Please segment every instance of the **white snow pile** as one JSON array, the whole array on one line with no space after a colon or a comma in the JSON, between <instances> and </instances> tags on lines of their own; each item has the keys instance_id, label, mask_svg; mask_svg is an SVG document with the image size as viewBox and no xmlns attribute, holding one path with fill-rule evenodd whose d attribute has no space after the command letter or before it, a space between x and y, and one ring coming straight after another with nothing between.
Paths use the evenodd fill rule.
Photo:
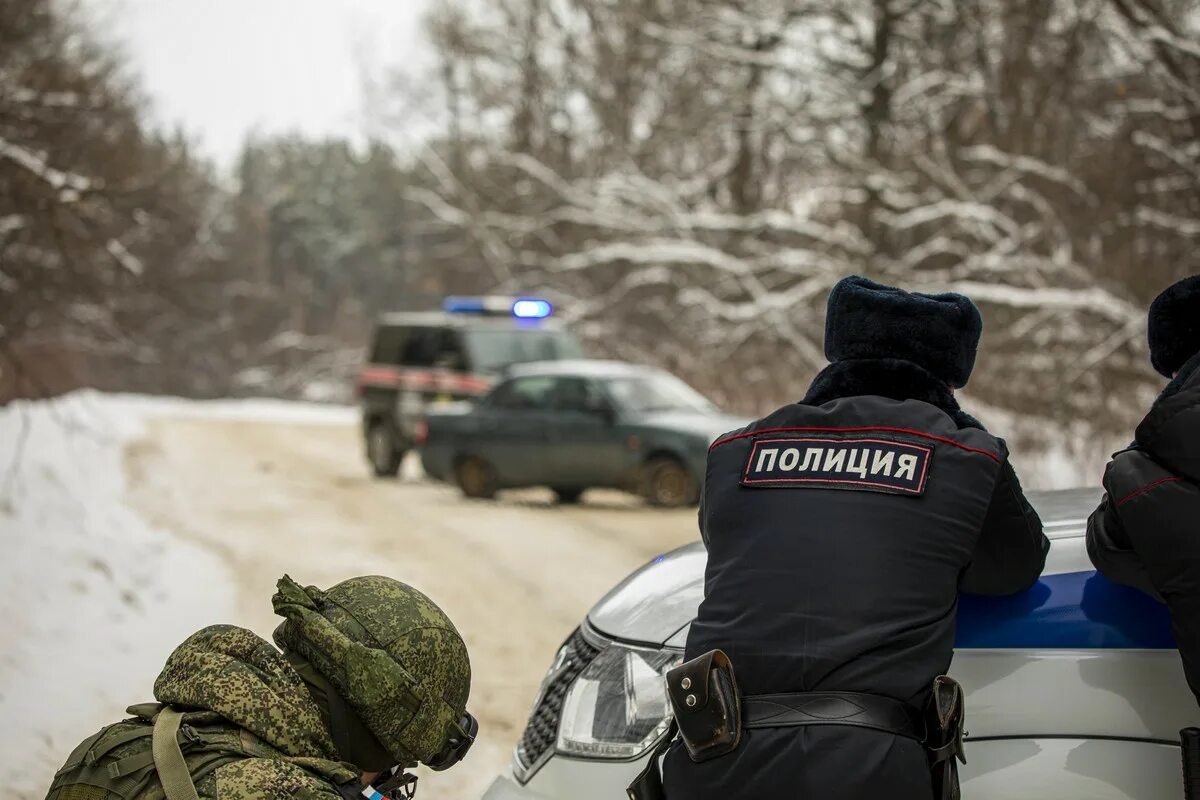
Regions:
<instances>
[{"instance_id":1,"label":"white snow pile","mask_svg":"<svg viewBox=\"0 0 1200 800\"><path fill-rule=\"evenodd\" d=\"M125 505L124 448L140 435L143 419L160 414L250 418L344 420L351 410L260 401L207 403L84 392L45 402L19 402L0 409L0 731L0 783L8 797L41 798L66 754L82 739L105 724L121 719L126 705L152 699L152 684L170 650L194 630L233 617L233 577L216 556L151 527Z\"/></svg>"},{"instance_id":2,"label":"white snow pile","mask_svg":"<svg viewBox=\"0 0 1200 800\"><path fill-rule=\"evenodd\" d=\"M344 424L357 421L358 410L351 406L327 404L323 402L308 402L259 398L198 401L178 398L137 395L107 395L92 393L85 393L128 416L145 419L157 416L169 416L173 418L200 418L214 420L256 421L270 423L305 424Z\"/></svg>"}]
</instances>

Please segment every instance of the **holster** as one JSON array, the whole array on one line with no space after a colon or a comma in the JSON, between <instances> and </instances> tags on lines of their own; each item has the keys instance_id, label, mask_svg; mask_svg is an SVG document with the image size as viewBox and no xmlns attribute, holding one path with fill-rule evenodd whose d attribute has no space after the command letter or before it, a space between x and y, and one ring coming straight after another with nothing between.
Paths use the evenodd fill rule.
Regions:
<instances>
[{"instance_id":1,"label":"holster","mask_svg":"<svg viewBox=\"0 0 1200 800\"><path fill-rule=\"evenodd\" d=\"M665 790L662 782L659 762L674 740L678 731L677 724L673 721L659 745L655 748L642 771L637 775L627 788L627 795L630 800L666 800Z\"/></svg>"},{"instance_id":2,"label":"holster","mask_svg":"<svg viewBox=\"0 0 1200 800\"><path fill-rule=\"evenodd\" d=\"M1200 728L1191 727L1180 730L1180 736L1184 789L1184 800L1200 800Z\"/></svg>"},{"instance_id":3,"label":"holster","mask_svg":"<svg viewBox=\"0 0 1200 800\"><path fill-rule=\"evenodd\" d=\"M934 679L928 714L926 747L936 800L960 800L958 761L966 763L963 741L965 717L964 693L959 683L947 676L940 676Z\"/></svg>"},{"instance_id":4,"label":"holster","mask_svg":"<svg viewBox=\"0 0 1200 800\"><path fill-rule=\"evenodd\" d=\"M733 667L727 655L722 650L712 650L667 672L668 693L681 737L692 761L698 763L719 757L735 750L740 743L742 734L741 702Z\"/></svg>"},{"instance_id":5,"label":"holster","mask_svg":"<svg viewBox=\"0 0 1200 800\"><path fill-rule=\"evenodd\" d=\"M741 741L742 727L740 696L731 662L722 650L712 650L667 672L667 686L674 717L670 728L641 771L626 789L629 800L665 800L665 795L658 763L678 732L691 759L697 763L718 757L735 750Z\"/></svg>"}]
</instances>

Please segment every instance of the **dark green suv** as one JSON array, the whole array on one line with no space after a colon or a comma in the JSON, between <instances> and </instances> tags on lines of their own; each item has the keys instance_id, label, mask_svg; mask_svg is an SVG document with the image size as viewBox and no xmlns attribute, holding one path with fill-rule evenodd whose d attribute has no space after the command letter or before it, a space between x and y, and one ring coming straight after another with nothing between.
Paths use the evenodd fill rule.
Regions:
<instances>
[{"instance_id":1,"label":"dark green suv","mask_svg":"<svg viewBox=\"0 0 1200 800\"><path fill-rule=\"evenodd\" d=\"M609 486L639 493L655 506L693 505L698 499L709 445L717 436L747 422L730 417L682 381L660 370L614 361L568 360L514 366L491 392L474 404L462 403L428 411L421 453L426 472L434 478L455 482L469 497L492 497L498 489L534 486L550 486L562 502L577 502L585 489Z\"/></svg>"}]
</instances>

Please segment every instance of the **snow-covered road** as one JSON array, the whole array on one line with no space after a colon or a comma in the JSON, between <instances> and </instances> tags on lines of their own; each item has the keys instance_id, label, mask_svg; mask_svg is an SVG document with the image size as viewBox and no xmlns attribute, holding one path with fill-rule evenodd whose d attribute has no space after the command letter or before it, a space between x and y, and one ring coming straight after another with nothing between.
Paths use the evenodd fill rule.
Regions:
<instances>
[{"instance_id":1,"label":"snow-covered road","mask_svg":"<svg viewBox=\"0 0 1200 800\"><path fill-rule=\"evenodd\" d=\"M78 741L134 703L149 699L153 679L172 648L193 629L215 622L236 622L268 637L276 621L269 606L275 580L286 571L299 581L324 586L355 574L382 573L410 582L442 603L468 640L474 671L471 706L483 725L480 740L463 766L422 780L422 798L475 798L505 763L523 725L538 684L556 648L600 595L635 566L696 536L694 511L655 511L617 493L594 493L581 508L556 507L542 491L511 493L496 503L463 501L453 489L422 481L412 464L398 483L367 478L351 409L264 402L199 403L79 393L58 401L0 408L0 782L15 798L41 798L53 772Z\"/></svg>"}]
</instances>

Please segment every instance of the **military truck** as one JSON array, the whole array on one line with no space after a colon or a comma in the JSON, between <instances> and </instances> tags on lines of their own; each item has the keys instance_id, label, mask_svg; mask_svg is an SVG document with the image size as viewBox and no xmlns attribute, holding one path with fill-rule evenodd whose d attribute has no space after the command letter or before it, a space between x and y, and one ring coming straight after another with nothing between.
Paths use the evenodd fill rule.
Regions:
<instances>
[{"instance_id":1,"label":"military truck","mask_svg":"<svg viewBox=\"0 0 1200 800\"><path fill-rule=\"evenodd\" d=\"M575 337L554 320L552 303L537 297L446 297L441 310L386 313L377 320L357 383L357 394L360 399L365 452L372 473L378 477L395 477L405 455L416 443L425 412L432 405L479 397L490 390L497 378L512 364L583 357L583 350Z\"/></svg>"}]
</instances>

